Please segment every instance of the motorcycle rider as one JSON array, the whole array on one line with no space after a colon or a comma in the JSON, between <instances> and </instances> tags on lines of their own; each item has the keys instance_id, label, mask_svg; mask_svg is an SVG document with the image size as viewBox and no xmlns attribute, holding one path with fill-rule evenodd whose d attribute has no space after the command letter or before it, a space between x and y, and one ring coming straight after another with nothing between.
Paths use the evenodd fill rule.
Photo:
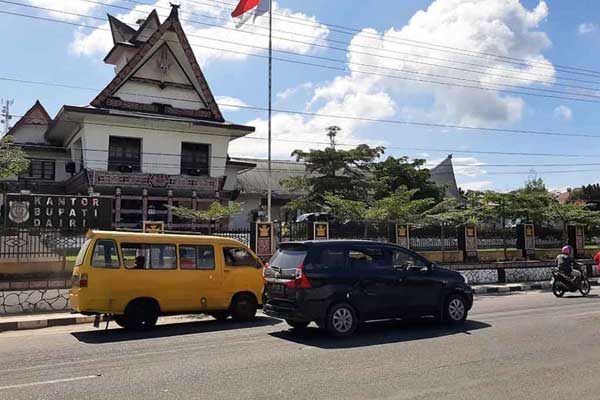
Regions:
<instances>
[{"instance_id":1,"label":"motorcycle rider","mask_svg":"<svg viewBox=\"0 0 600 400\"><path fill-rule=\"evenodd\" d=\"M561 249L561 254L557 256L556 261L556 265L560 272L567 276L571 277L573 281L582 275L581 272L573 268L575 261L573 254L573 249L571 245L566 245Z\"/></svg>"}]
</instances>

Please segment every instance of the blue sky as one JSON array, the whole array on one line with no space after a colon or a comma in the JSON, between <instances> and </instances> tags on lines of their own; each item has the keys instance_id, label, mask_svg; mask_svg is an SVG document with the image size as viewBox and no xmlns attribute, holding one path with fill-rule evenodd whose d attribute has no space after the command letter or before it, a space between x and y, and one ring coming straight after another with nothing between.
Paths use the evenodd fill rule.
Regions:
<instances>
[{"instance_id":1,"label":"blue sky","mask_svg":"<svg viewBox=\"0 0 600 400\"><path fill-rule=\"evenodd\" d=\"M318 0L276 1L275 35L292 40L275 39L275 49L303 55L275 52L276 57L349 69L353 71L334 70L280 61L274 61L274 108L367 118L506 129L599 134L598 97L600 62L597 58L600 42L600 3L594 1L474 0L377 0L348 2ZM600 165L575 165L595 163L600 149L600 139L568 136L548 136L499 132L495 133L293 115L276 113L274 122L274 158L287 158L294 148L308 148L325 141L324 128L335 123L343 128L338 142L348 144L366 143L387 145L389 155L427 158L432 163L445 157L444 149L453 150L461 187L504 190L520 186L531 174L544 178L550 188L561 189L599 181ZM0 34L5 40L0 77L50 82L102 89L114 75L112 67L101 62L111 45L106 31L0 14ZM215 0L182 0L181 16L195 51L215 96L223 103L266 107L266 74L264 17L242 27L246 32L235 32L227 15L232 9ZM123 0L14 0L26 4L103 18L109 12L132 24L155 5L160 15L168 14L168 0L127 1ZM96 92L0 81L0 98L14 99L13 114L22 115L38 98L53 116L63 104L87 105ZM0 3L1 10L96 26L104 24L100 20ZM223 109L228 120L256 125L258 138L266 135L266 112L229 108ZM265 141L246 140L231 146L233 155L265 157ZM546 157L463 153L457 150L572 154L590 157ZM504 84L515 86L512 90L564 97L589 99L593 102L512 94L494 91ZM481 86L492 90L463 88L397 79L389 75ZM528 64L508 63L461 50L476 51L527 60ZM346 62L325 61L314 56L338 59ZM563 85L593 88L587 91ZM218 40L232 41L240 45L226 44ZM252 53L250 57L232 51ZM562 67L584 68L589 72ZM548 91L570 92L563 95ZM301 139L305 144L288 141ZM545 166L539 164L571 164Z\"/></svg>"}]
</instances>

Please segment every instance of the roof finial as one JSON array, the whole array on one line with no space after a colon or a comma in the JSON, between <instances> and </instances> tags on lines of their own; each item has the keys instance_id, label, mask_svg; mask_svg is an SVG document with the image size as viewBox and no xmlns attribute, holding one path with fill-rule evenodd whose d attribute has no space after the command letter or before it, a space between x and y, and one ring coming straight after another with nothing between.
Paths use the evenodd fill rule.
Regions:
<instances>
[{"instance_id":1,"label":"roof finial","mask_svg":"<svg viewBox=\"0 0 600 400\"><path fill-rule=\"evenodd\" d=\"M172 9L170 14L170 18L172 16L177 18L178 16L178 11L181 5L182 4L176 4L169 2L171 3L169 3Z\"/></svg>"}]
</instances>

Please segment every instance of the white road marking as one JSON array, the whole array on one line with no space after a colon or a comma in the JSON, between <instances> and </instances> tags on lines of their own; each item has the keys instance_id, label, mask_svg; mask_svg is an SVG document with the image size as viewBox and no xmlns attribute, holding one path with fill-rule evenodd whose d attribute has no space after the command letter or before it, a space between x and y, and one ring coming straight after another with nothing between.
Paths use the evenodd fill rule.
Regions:
<instances>
[{"instance_id":1,"label":"white road marking","mask_svg":"<svg viewBox=\"0 0 600 400\"><path fill-rule=\"evenodd\" d=\"M59 379L46 381L26 383L22 384L9 385L5 386L0 386L0 390L4 390L22 388L43 385L60 383L91 379L96 378L102 375L89 375L87 376L78 377Z\"/></svg>"}]
</instances>

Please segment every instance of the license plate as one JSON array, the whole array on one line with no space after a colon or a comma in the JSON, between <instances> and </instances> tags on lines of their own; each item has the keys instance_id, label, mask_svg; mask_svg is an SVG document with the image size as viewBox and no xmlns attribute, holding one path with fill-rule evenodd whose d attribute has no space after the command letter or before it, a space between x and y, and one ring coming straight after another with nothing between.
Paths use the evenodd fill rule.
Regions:
<instances>
[{"instance_id":1,"label":"license plate","mask_svg":"<svg viewBox=\"0 0 600 400\"><path fill-rule=\"evenodd\" d=\"M281 295L285 294L285 286L282 284L273 284L271 285L270 286L270 290L271 294L277 295Z\"/></svg>"}]
</instances>

